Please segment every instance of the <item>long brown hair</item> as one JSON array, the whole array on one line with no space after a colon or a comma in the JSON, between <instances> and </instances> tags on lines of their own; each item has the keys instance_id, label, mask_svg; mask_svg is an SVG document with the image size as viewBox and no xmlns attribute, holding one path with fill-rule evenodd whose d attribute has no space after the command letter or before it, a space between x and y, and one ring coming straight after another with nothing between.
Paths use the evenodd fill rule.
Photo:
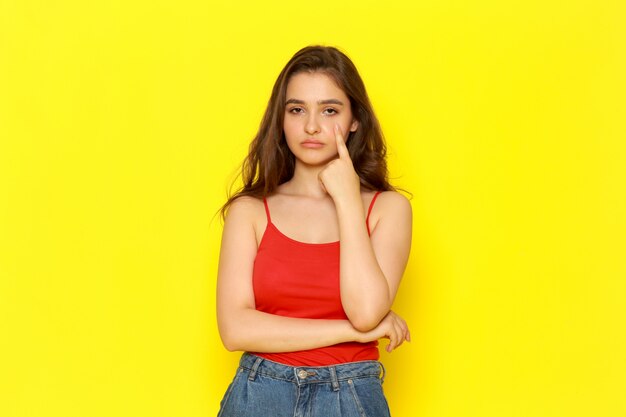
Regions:
<instances>
[{"instance_id":1,"label":"long brown hair","mask_svg":"<svg viewBox=\"0 0 626 417\"><path fill-rule=\"evenodd\" d=\"M353 62L340 50L332 46L311 45L301 49L291 58L279 75L275 83L257 134L249 146L249 153L243 162L240 174L244 185L230 196L220 210L223 219L230 204L237 198L243 196L249 196L260 198L272 194L279 185L289 180L294 174L295 158L286 143L283 128L287 84L293 75L303 72L320 72L330 77L344 92L350 101L353 116L359 123L357 130L349 133L346 143L355 170L360 178L361 186L367 189L385 191L397 189L389 183L386 159L386 147L380 124L374 112L362 80Z\"/></svg>"}]
</instances>

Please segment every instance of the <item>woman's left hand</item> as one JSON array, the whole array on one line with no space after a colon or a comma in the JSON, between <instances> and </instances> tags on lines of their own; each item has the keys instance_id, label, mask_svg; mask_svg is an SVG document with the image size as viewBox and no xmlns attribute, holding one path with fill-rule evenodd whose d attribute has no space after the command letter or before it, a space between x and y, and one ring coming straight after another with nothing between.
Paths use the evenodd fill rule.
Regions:
<instances>
[{"instance_id":1,"label":"woman's left hand","mask_svg":"<svg viewBox=\"0 0 626 417\"><path fill-rule=\"evenodd\" d=\"M318 178L322 186L329 195L336 201L340 197L360 197L360 179L355 171L347 148L342 135L338 123L335 126L335 135L338 154L338 158L331 161L319 172Z\"/></svg>"},{"instance_id":2,"label":"woman's left hand","mask_svg":"<svg viewBox=\"0 0 626 417\"><path fill-rule=\"evenodd\" d=\"M390 310L380 323L373 329L364 333L359 333L360 337L356 340L361 343L365 343L384 338L389 339L389 343L386 348L387 352L391 353L395 349L401 345L405 341L410 341L410 332L407 324L405 320L394 312Z\"/></svg>"}]
</instances>

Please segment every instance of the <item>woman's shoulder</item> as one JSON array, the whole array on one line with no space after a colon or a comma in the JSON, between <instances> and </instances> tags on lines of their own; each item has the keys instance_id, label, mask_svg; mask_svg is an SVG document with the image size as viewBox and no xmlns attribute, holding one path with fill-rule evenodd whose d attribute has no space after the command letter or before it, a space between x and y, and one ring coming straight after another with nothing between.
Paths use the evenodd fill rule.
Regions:
<instances>
[{"instance_id":1,"label":"woman's shoulder","mask_svg":"<svg viewBox=\"0 0 626 417\"><path fill-rule=\"evenodd\" d=\"M376 204L380 204L389 208L402 209L410 208L410 203L407 197L399 192L394 190L384 191L372 192L372 196L378 193Z\"/></svg>"},{"instance_id":2,"label":"woman's shoulder","mask_svg":"<svg viewBox=\"0 0 626 417\"><path fill-rule=\"evenodd\" d=\"M233 200L231 204L232 206L247 207L251 207L261 205L263 205L263 198L247 195L240 195Z\"/></svg>"},{"instance_id":3,"label":"woman's shoulder","mask_svg":"<svg viewBox=\"0 0 626 417\"><path fill-rule=\"evenodd\" d=\"M398 191L391 190L389 191L380 191L371 207L372 211L371 213L373 217L378 219L389 216L394 217L400 216L401 218L411 217L412 213L411 205L409 199ZM372 192L373 197L376 193Z\"/></svg>"},{"instance_id":4,"label":"woman's shoulder","mask_svg":"<svg viewBox=\"0 0 626 417\"><path fill-rule=\"evenodd\" d=\"M368 223L369 227L372 232L372 236L376 235L381 236L380 230L383 230L382 236L392 236L393 239L397 239L397 233L402 230L406 231L412 229L412 209L408 198L402 194L396 191L382 191L377 194L375 202L372 197L372 204L370 206L370 213ZM379 233L375 234L374 230L379 230Z\"/></svg>"},{"instance_id":5,"label":"woman's shoulder","mask_svg":"<svg viewBox=\"0 0 626 417\"><path fill-rule=\"evenodd\" d=\"M225 223L225 232L237 235L240 239L243 236L253 236L256 241L257 248L267 223L263 199L252 196L237 196L231 203L226 214Z\"/></svg>"},{"instance_id":6,"label":"woman's shoulder","mask_svg":"<svg viewBox=\"0 0 626 417\"><path fill-rule=\"evenodd\" d=\"M236 197L230 204L226 215L226 219L249 220L254 221L258 218L260 213L264 211L264 206L263 199L252 196L245 195Z\"/></svg>"}]
</instances>

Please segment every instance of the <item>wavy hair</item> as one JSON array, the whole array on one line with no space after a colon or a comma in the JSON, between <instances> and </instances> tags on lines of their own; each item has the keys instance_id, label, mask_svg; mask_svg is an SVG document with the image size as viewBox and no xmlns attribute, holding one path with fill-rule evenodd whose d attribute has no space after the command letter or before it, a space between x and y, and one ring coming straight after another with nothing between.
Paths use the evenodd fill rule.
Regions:
<instances>
[{"instance_id":1,"label":"wavy hair","mask_svg":"<svg viewBox=\"0 0 626 417\"><path fill-rule=\"evenodd\" d=\"M296 52L280 73L273 87L270 99L256 135L249 146L249 152L243 162L240 174L244 185L234 193L230 193L226 203L219 209L223 219L228 208L237 197L246 196L261 198L272 194L279 185L289 180L293 176L295 167L295 157L288 147L283 130L283 126L287 86L292 76L304 72L320 72L330 77L344 92L349 99L353 116L359 123L357 130L349 133L346 143L354 168L360 179L361 186L372 191L381 191L396 190L388 181L388 171L386 161L386 147L381 127L372 107L363 82L354 64L345 54L334 46L309 45Z\"/></svg>"}]
</instances>

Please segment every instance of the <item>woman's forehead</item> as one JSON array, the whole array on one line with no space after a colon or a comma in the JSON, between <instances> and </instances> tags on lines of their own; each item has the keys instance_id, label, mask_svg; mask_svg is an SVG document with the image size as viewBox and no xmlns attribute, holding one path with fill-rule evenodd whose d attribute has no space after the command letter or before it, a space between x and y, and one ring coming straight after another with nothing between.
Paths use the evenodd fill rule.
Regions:
<instances>
[{"instance_id":1,"label":"woman's forehead","mask_svg":"<svg viewBox=\"0 0 626 417\"><path fill-rule=\"evenodd\" d=\"M303 72L293 75L289 80L286 91L286 100L295 99L309 102L316 102L320 100L337 99L348 100L345 92L338 86L333 78L328 75L321 72L317 72L311 73Z\"/></svg>"}]
</instances>

